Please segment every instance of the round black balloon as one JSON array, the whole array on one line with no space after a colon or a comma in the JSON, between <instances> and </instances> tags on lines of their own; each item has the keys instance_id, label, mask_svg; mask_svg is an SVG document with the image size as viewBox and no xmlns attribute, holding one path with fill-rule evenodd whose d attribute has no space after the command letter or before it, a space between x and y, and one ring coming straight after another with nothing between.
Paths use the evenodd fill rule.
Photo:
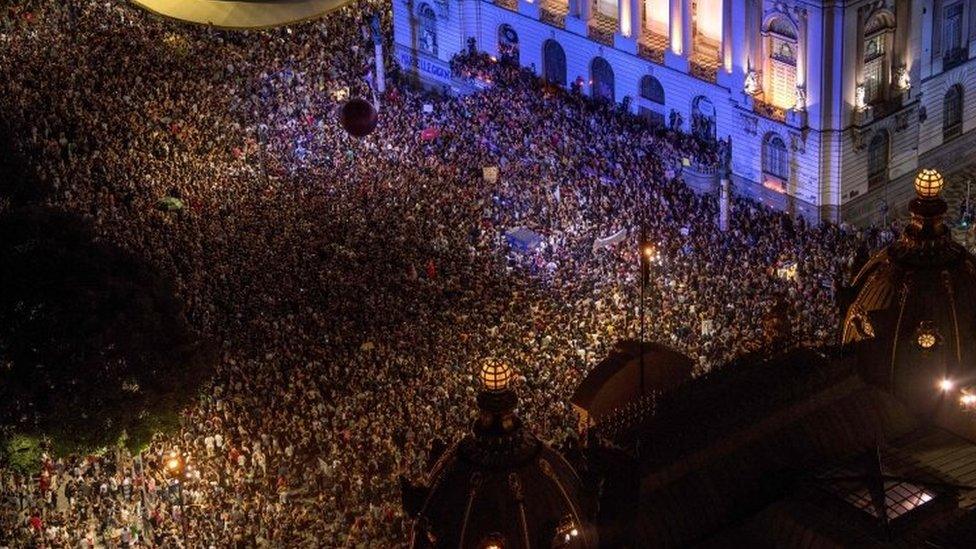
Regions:
<instances>
[{"instance_id":1,"label":"round black balloon","mask_svg":"<svg viewBox=\"0 0 976 549\"><path fill-rule=\"evenodd\" d=\"M351 135L358 137L363 137L375 130L378 120L378 115L377 111L371 103L361 98L354 98L349 100L342 106L340 118L343 128Z\"/></svg>"}]
</instances>

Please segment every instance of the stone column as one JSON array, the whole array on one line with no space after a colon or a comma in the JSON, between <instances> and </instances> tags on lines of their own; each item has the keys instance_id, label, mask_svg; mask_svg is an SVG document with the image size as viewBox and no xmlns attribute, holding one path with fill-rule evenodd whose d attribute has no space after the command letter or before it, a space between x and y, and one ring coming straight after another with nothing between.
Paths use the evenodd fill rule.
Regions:
<instances>
[{"instance_id":1,"label":"stone column","mask_svg":"<svg viewBox=\"0 0 976 549\"><path fill-rule=\"evenodd\" d=\"M675 54L680 55L684 53L681 48L683 44L682 39L682 20L683 22L682 10L683 0L669 0L669 7L670 11L669 18L669 29L670 51Z\"/></svg>"},{"instance_id":2,"label":"stone column","mask_svg":"<svg viewBox=\"0 0 976 549\"><path fill-rule=\"evenodd\" d=\"M796 59L796 83L797 87L806 86L807 78L806 68L807 64L808 41L807 12L805 8L798 8L795 14L798 24L798 33Z\"/></svg>"},{"instance_id":3,"label":"stone column","mask_svg":"<svg viewBox=\"0 0 976 549\"><path fill-rule=\"evenodd\" d=\"M690 59L693 52L693 28L691 0L680 1L681 5L681 17L682 39L682 55Z\"/></svg>"},{"instance_id":4,"label":"stone column","mask_svg":"<svg viewBox=\"0 0 976 549\"><path fill-rule=\"evenodd\" d=\"M691 50L691 0L670 0L669 33L670 48L665 51L665 65L680 72L687 72L689 68L689 61Z\"/></svg>"},{"instance_id":5,"label":"stone column","mask_svg":"<svg viewBox=\"0 0 976 549\"><path fill-rule=\"evenodd\" d=\"M736 46L733 40L732 11L732 0L723 0L722 9L723 9L722 18L722 41L721 60L723 70L727 73L731 73L733 66L733 58L734 54L733 49Z\"/></svg>"},{"instance_id":6,"label":"stone column","mask_svg":"<svg viewBox=\"0 0 976 549\"><path fill-rule=\"evenodd\" d=\"M617 33L624 37L630 37L632 33L632 25L631 4L629 0L618 0L618 11L617 15L618 23Z\"/></svg>"},{"instance_id":7,"label":"stone column","mask_svg":"<svg viewBox=\"0 0 976 549\"><path fill-rule=\"evenodd\" d=\"M644 29L643 20L644 16L645 0L620 0L623 1L627 1L630 3L631 27L631 36L636 42L640 43Z\"/></svg>"}]
</instances>

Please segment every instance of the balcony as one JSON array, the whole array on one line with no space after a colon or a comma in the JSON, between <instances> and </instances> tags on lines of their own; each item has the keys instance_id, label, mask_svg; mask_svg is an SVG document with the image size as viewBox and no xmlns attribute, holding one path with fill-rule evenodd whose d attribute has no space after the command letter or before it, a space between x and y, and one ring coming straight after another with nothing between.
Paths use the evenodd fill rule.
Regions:
<instances>
[{"instance_id":1,"label":"balcony","mask_svg":"<svg viewBox=\"0 0 976 549\"><path fill-rule=\"evenodd\" d=\"M664 64L664 53L668 47L668 40L665 36L647 31L643 36L641 41L638 45L638 56L644 59L660 64Z\"/></svg>"},{"instance_id":2,"label":"balcony","mask_svg":"<svg viewBox=\"0 0 976 549\"><path fill-rule=\"evenodd\" d=\"M518 0L495 0L495 4L508 10L518 12Z\"/></svg>"},{"instance_id":3,"label":"balcony","mask_svg":"<svg viewBox=\"0 0 976 549\"><path fill-rule=\"evenodd\" d=\"M614 44L614 35L617 29L617 19L598 12L594 12L588 27L588 37L597 42L612 47Z\"/></svg>"},{"instance_id":4,"label":"balcony","mask_svg":"<svg viewBox=\"0 0 976 549\"><path fill-rule=\"evenodd\" d=\"M689 71L692 76L698 79L711 83L717 83L718 64L717 60L702 59L697 57L692 57L689 63Z\"/></svg>"},{"instance_id":5,"label":"balcony","mask_svg":"<svg viewBox=\"0 0 976 549\"><path fill-rule=\"evenodd\" d=\"M689 71L692 76L701 80L712 83L716 83L718 70L721 64L720 55L720 44L716 41L701 37L695 40L694 49L689 61Z\"/></svg>"},{"instance_id":6,"label":"balcony","mask_svg":"<svg viewBox=\"0 0 976 549\"><path fill-rule=\"evenodd\" d=\"M540 14L539 19L544 23L559 28L565 28L565 22L568 11L568 5L566 0L542 0L540 4Z\"/></svg>"},{"instance_id":7,"label":"balcony","mask_svg":"<svg viewBox=\"0 0 976 549\"><path fill-rule=\"evenodd\" d=\"M786 122L786 109L767 103L757 97L753 97L753 108L754 112L765 118L781 122Z\"/></svg>"}]
</instances>

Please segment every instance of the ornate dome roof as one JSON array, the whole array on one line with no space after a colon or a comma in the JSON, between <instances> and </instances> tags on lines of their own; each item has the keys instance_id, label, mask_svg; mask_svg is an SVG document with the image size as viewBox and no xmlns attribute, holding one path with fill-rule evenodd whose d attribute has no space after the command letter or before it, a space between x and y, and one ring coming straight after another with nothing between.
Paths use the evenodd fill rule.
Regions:
<instances>
[{"instance_id":1,"label":"ornate dome roof","mask_svg":"<svg viewBox=\"0 0 976 549\"><path fill-rule=\"evenodd\" d=\"M952 239L943 218L948 207L941 197L942 176L933 170L923 170L916 180L917 197L910 204L911 220L900 239L874 256L857 275L853 285L854 299L845 316L843 327L843 344L858 347L859 366L866 379L892 392L915 410L933 411L935 405L947 396L941 381L950 380L950 385L960 390L976 383L976 259Z\"/></svg>"},{"instance_id":2,"label":"ornate dome roof","mask_svg":"<svg viewBox=\"0 0 976 549\"><path fill-rule=\"evenodd\" d=\"M318 17L348 4L350 0L132 0L135 4L152 13L176 20L228 29L259 29L292 24Z\"/></svg>"},{"instance_id":3,"label":"ornate dome roof","mask_svg":"<svg viewBox=\"0 0 976 549\"><path fill-rule=\"evenodd\" d=\"M517 398L511 386L512 372L508 366L492 362L481 369L482 388L478 395L479 414L471 433L459 441L438 460L430 473L427 491L415 522L412 544L414 548L435 547L490 548L505 549L539 547L591 548L597 546L596 534L590 522L589 505L585 505L581 480L571 465L561 456L525 429L515 413Z\"/></svg>"}]
</instances>

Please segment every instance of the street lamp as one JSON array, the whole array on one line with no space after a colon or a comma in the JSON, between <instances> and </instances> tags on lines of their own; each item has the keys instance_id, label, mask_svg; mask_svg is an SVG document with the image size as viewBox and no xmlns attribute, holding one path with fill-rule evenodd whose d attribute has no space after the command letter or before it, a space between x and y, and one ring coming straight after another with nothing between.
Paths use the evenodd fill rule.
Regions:
<instances>
[{"instance_id":1,"label":"street lamp","mask_svg":"<svg viewBox=\"0 0 976 549\"><path fill-rule=\"evenodd\" d=\"M650 269L651 265L657 263L659 256L658 252L654 245L647 240L645 231L642 226L641 234L640 253L640 266L641 270L640 287L639 317L639 372L640 376L639 383L639 388L640 398L643 398L645 394L645 368L644 361L645 321L645 300L650 274Z\"/></svg>"},{"instance_id":2,"label":"street lamp","mask_svg":"<svg viewBox=\"0 0 976 549\"><path fill-rule=\"evenodd\" d=\"M165 458L164 467L168 475L175 480L177 485L181 516L181 524L184 547L189 547L187 531L187 512L184 500L182 488L182 481L185 469L185 461L180 453L173 451Z\"/></svg>"}]
</instances>

